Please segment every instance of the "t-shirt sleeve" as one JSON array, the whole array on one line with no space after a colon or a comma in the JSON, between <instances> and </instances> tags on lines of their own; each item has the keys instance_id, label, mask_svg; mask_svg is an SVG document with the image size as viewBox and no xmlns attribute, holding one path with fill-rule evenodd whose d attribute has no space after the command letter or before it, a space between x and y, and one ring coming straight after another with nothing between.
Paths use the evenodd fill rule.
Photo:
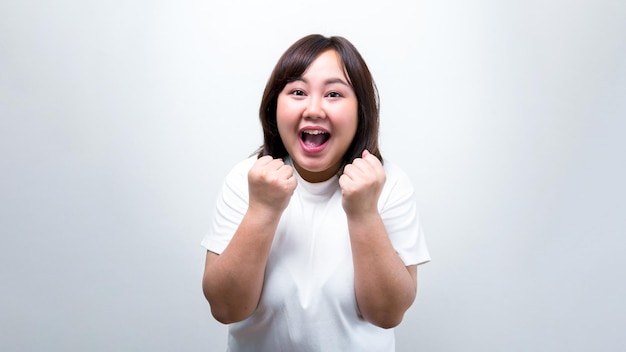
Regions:
<instances>
[{"instance_id":1,"label":"t-shirt sleeve","mask_svg":"<svg viewBox=\"0 0 626 352\"><path fill-rule=\"evenodd\" d=\"M201 241L201 246L214 253L221 254L227 246L238 228L248 207L248 193L247 174L255 159L250 158L236 165L225 178L220 192L217 198L211 224L209 230Z\"/></svg>"},{"instance_id":2,"label":"t-shirt sleeve","mask_svg":"<svg viewBox=\"0 0 626 352\"><path fill-rule=\"evenodd\" d=\"M386 230L394 248L400 257L406 265L418 265L430 261L430 255L425 241L421 222L420 221L412 183L407 174L396 166L386 162L387 182L381 196L381 216L385 225Z\"/></svg>"}]
</instances>

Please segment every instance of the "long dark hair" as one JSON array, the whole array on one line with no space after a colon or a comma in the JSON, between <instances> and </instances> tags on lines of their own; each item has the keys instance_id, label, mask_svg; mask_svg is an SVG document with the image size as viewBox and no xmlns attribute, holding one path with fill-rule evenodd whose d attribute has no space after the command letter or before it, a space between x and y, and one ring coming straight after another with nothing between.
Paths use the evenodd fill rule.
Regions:
<instances>
[{"instance_id":1,"label":"long dark hair","mask_svg":"<svg viewBox=\"0 0 626 352\"><path fill-rule=\"evenodd\" d=\"M259 111L259 115L263 131L264 143L257 152L259 157L266 155L270 155L275 158L282 158L288 155L287 151L279 135L276 116L278 95L288 83L300 77L314 60L322 53L328 50L334 50L338 53L358 101L358 121L357 130L353 140L343 158L339 172L341 173L345 165L350 163L356 158L361 157L362 150L366 149L382 161L382 157L378 146L379 124L379 99L377 89L367 65L358 51L349 41L342 37L337 36L327 37L317 34L313 34L303 37L286 50L277 63L265 87Z\"/></svg>"}]
</instances>

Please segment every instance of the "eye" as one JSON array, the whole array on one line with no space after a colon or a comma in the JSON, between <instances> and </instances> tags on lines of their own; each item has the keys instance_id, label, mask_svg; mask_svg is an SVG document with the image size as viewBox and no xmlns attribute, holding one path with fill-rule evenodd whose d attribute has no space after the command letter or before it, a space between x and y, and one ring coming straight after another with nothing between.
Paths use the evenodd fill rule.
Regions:
<instances>
[{"instance_id":1,"label":"eye","mask_svg":"<svg viewBox=\"0 0 626 352\"><path fill-rule=\"evenodd\" d=\"M333 92L328 93L327 96L331 98L337 98L342 96L341 93L333 91Z\"/></svg>"},{"instance_id":2,"label":"eye","mask_svg":"<svg viewBox=\"0 0 626 352\"><path fill-rule=\"evenodd\" d=\"M293 95L300 96L304 96L305 94L303 90L298 89L294 89L290 91L290 94Z\"/></svg>"}]
</instances>

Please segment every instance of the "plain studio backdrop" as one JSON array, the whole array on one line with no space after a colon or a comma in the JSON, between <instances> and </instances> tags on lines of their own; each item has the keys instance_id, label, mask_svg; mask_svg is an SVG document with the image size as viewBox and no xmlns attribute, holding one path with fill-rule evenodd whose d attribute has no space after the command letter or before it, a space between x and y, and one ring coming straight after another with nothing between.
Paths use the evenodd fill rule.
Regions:
<instances>
[{"instance_id":1,"label":"plain studio backdrop","mask_svg":"<svg viewBox=\"0 0 626 352\"><path fill-rule=\"evenodd\" d=\"M200 288L205 252L198 244L209 226L213 203L227 170L262 144L257 112L263 87L278 57L292 42L309 33L345 36L358 47L372 70L381 94L381 143L383 156L400 164L411 175L433 261L419 268L419 296L397 331L398 351L621 351L625 350L626 302L625 266L626 236L626 1L322 1L293 3L286 1L3 1L0 5L0 195L0 351L225 351L227 328L213 320Z\"/></svg>"}]
</instances>

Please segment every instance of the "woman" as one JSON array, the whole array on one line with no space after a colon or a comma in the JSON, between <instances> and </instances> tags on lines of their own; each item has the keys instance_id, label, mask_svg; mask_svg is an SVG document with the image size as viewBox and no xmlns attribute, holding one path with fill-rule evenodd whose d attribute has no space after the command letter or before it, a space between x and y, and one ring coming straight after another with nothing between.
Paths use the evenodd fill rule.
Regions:
<instances>
[{"instance_id":1,"label":"woman","mask_svg":"<svg viewBox=\"0 0 626 352\"><path fill-rule=\"evenodd\" d=\"M280 58L265 88L260 109L264 143L257 155L240 162L227 177L217 203L212 228L201 244L208 250L202 288L215 318L229 325L229 351L393 351L395 347L393 330L415 299L417 283L417 266L430 260L420 227L411 182L402 170L388 161L383 165L378 145L379 116L377 91L369 70L356 48L344 38L309 35L294 43Z\"/></svg>"}]
</instances>

